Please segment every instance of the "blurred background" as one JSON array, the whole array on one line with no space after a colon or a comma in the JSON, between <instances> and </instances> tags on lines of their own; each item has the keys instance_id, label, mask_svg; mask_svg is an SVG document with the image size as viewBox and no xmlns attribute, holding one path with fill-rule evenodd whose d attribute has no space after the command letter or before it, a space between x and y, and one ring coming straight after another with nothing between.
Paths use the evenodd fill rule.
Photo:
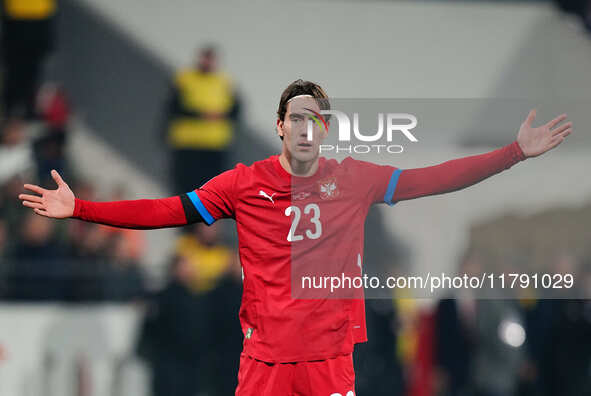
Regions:
<instances>
[{"instance_id":1,"label":"blurred background","mask_svg":"<svg viewBox=\"0 0 591 396\"><path fill-rule=\"evenodd\" d=\"M279 151L281 145L274 132L275 112L282 90L297 77L320 83L332 98L488 98L558 104L575 122L575 134L559 149L464 192L372 209L366 227L366 262L381 268L437 269L452 272L476 272L487 265L545 269L554 273L574 273L584 286L591 287L591 203L589 113L591 98L591 2L586 0L538 1L316 1L76 0L1 0L0 261L0 396L231 395L235 387L242 337L237 316L241 293L241 273L232 221L173 230L143 231L120 230L78 221L50 221L23 208L17 198L25 181L54 188L48 172L57 168L79 199L106 200L162 197L187 192L238 162L251 163ZM402 294L367 301L368 343L356 346L357 395L591 395L591 305L584 292L578 299L540 299L532 289L505 300L478 299L468 293L427 299L409 299ZM448 159L498 148L513 141L521 119L515 118L515 129L497 128L493 119L469 119L463 131L428 138L420 150L395 157L393 165L403 168L431 165ZM556 114L540 114L540 123Z\"/></svg>"}]
</instances>

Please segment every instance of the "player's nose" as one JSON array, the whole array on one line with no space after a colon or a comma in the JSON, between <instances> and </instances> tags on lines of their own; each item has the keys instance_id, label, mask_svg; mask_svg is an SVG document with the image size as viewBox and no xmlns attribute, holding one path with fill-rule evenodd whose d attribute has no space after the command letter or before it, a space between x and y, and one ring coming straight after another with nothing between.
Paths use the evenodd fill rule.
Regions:
<instances>
[{"instance_id":1,"label":"player's nose","mask_svg":"<svg viewBox=\"0 0 591 396\"><path fill-rule=\"evenodd\" d=\"M305 128L303 128L297 131L298 138L299 137L301 139L307 139L308 134L308 130Z\"/></svg>"}]
</instances>

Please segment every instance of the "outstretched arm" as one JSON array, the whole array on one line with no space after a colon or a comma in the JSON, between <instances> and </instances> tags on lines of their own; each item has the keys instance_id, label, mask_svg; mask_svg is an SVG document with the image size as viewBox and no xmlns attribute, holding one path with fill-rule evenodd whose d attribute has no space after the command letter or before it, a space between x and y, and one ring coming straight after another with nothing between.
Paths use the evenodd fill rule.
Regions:
<instances>
[{"instance_id":1,"label":"outstretched arm","mask_svg":"<svg viewBox=\"0 0 591 396\"><path fill-rule=\"evenodd\" d=\"M48 190L35 185L25 184L25 188L40 195L22 194L18 195L24 205L31 208L39 215L54 218L65 218L72 217L87 221L125 228L140 229L151 229L178 226L203 221L201 217L187 195L177 196L160 199L150 199L104 202L94 202L77 199L67 184L55 170L50 173L59 187L55 190Z\"/></svg>"},{"instance_id":2,"label":"outstretched arm","mask_svg":"<svg viewBox=\"0 0 591 396\"><path fill-rule=\"evenodd\" d=\"M455 191L470 186L504 170L527 158L541 155L559 145L572 131L572 123L568 122L557 126L567 118L564 114L539 127L532 126L536 113L533 109L521 126L516 141L509 145L497 150L487 153L453 160L434 166L400 171L393 196L385 202L393 202Z\"/></svg>"}]
</instances>

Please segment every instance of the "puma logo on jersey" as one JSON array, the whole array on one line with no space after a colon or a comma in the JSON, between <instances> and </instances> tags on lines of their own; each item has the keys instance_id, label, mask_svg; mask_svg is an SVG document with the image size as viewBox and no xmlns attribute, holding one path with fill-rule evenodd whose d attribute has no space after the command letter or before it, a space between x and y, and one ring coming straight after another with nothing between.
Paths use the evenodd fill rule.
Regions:
<instances>
[{"instance_id":1,"label":"puma logo on jersey","mask_svg":"<svg viewBox=\"0 0 591 396\"><path fill-rule=\"evenodd\" d=\"M260 190L259 193L259 195L266 198L270 200L273 204L274 206L274 202L273 197L276 193L274 193L270 196L265 192L262 190Z\"/></svg>"}]
</instances>

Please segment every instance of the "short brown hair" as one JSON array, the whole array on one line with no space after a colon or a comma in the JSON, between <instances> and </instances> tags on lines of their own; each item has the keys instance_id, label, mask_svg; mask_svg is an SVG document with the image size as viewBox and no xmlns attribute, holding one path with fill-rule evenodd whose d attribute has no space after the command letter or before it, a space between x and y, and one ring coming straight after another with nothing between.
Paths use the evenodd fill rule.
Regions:
<instances>
[{"instance_id":1,"label":"short brown hair","mask_svg":"<svg viewBox=\"0 0 591 396\"><path fill-rule=\"evenodd\" d=\"M306 81L299 79L290 84L283 92L281 96L277 113L278 118L283 121L287 110L287 105L290 99L299 95L310 95L317 99L320 109L325 110L330 109L330 106L327 95L323 89L317 84L310 81Z\"/></svg>"}]
</instances>

